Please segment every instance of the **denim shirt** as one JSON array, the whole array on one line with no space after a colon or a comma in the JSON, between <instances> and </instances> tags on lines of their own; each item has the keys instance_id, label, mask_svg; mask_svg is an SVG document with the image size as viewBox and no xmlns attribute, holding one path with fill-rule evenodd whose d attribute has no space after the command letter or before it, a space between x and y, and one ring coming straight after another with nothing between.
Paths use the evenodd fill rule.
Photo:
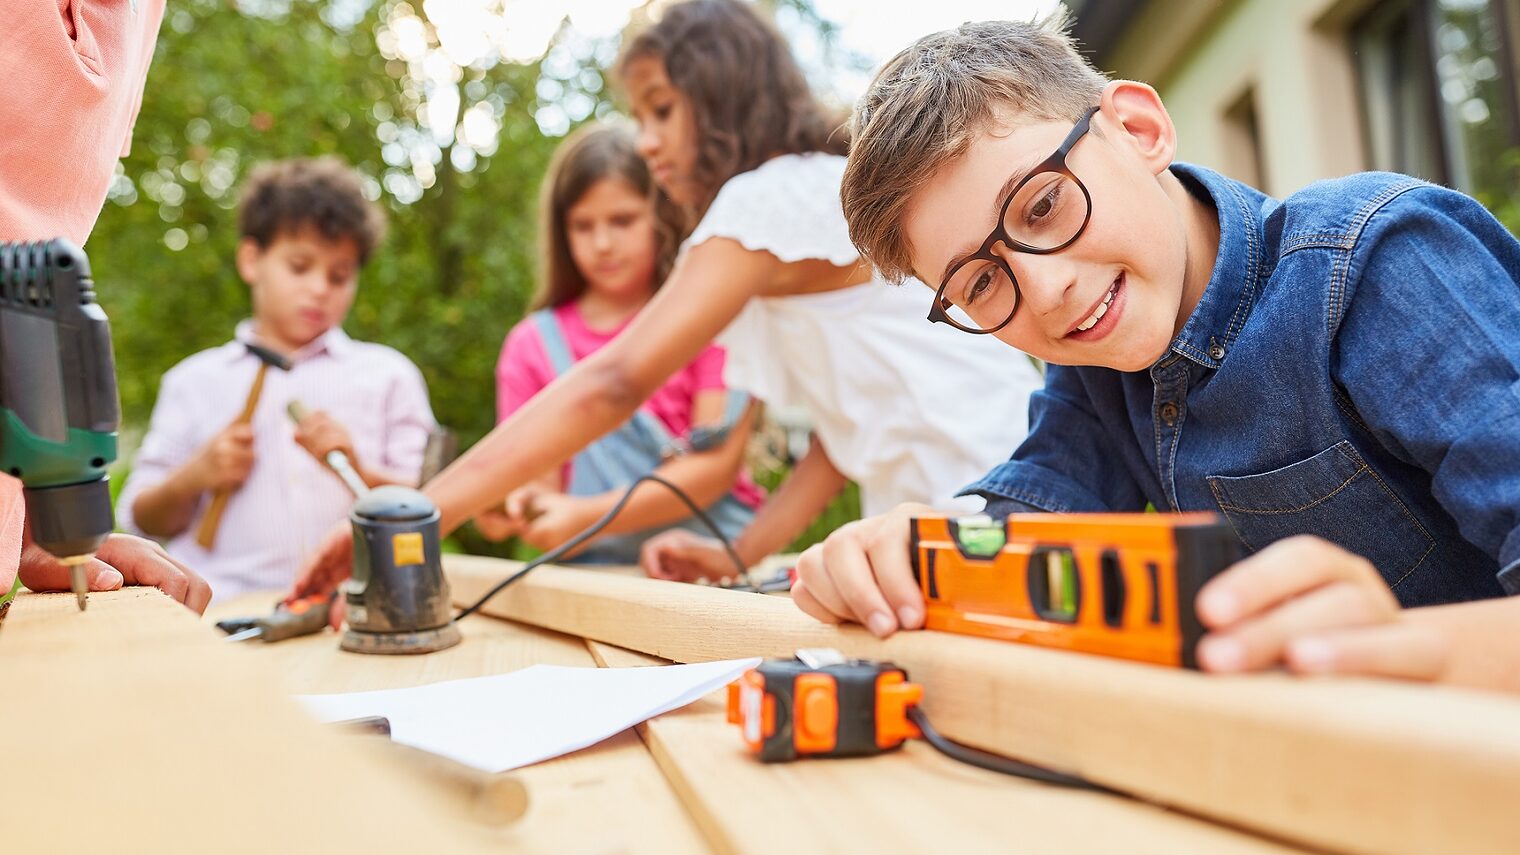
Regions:
<instances>
[{"instance_id":1,"label":"denim shirt","mask_svg":"<svg viewBox=\"0 0 1520 855\"><path fill-rule=\"evenodd\" d=\"M1050 366L1046 388L1030 399L1030 435L1009 460L964 491L987 497L989 513L1086 511L1207 510L1224 514L1249 551L1296 534L1316 534L1372 561L1404 605L1424 605L1520 593L1520 243L1478 203L1462 194L1401 175L1370 173L1317 183L1281 201L1206 169L1178 163L1172 170L1197 197L1211 199L1221 226L1217 259L1205 293L1166 353L1146 371Z\"/></svg>"}]
</instances>

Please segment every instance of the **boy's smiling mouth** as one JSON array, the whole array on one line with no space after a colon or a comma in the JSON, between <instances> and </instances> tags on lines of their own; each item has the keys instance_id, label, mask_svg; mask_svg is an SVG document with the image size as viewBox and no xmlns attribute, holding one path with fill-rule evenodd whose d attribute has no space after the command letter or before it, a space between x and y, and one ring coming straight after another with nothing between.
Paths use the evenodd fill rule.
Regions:
<instances>
[{"instance_id":1,"label":"boy's smiling mouth","mask_svg":"<svg viewBox=\"0 0 1520 855\"><path fill-rule=\"evenodd\" d=\"M1090 311L1067 332L1066 338L1082 341L1095 341L1104 337L1116 326L1124 302L1123 298L1126 279L1125 273L1121 272L1114 280L1110 287L1093 306Z\"/></svg>"}]
</instances>

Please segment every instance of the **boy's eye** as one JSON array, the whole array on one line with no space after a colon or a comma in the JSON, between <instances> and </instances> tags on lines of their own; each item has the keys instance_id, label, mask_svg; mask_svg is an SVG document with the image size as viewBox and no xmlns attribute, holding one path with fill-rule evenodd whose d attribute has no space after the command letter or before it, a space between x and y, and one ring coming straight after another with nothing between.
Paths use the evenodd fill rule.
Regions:
<instances>
[{"instance_id":1,"label":"boy's eye","mask_svg":"<svg viewBox=\"0 0 1520 855\"><path fill-rule=\"evenodd\" d=\"M1039 196L1029 208L1026 220L1031 225L1036 225L1045 220L1049 219L1059 204L1062 193L1063 181L1054 181Z\"/></svg>"},{"instance_id":2,"label":"boy's eye","mask_svg":"<svg viewBox=\"0 0 1520 855\"><path fill-rule=\"evenodd\" d=\"M653 108L653 114L657 119L664 120L668 118L672 109L672 105L668 104L663 104Z\"/></svg>"},{"instance_id":3,"label":"boy's eye","mask_svg":"<svg viewBox=\"0 0 1520 855\"><path fill-rule=\"evenodd\" d=\"M987 296L996 286L1001 276L1001 269L992 263L975 267L967 272L961 291L962 297L961 304L968 307L975 304Z\"/></svg>"},{"instance_id":4,"label":"boy's eye","mask_svg":"<svg viewBox=\"0 0 1520 855\"><path fill-rule=\"evenodd\" d=\"M633 224L636 218L635 215L627 214L614 216L611 220L611 224L617 228L628 228Z\"/></svg>"}]
</instances>

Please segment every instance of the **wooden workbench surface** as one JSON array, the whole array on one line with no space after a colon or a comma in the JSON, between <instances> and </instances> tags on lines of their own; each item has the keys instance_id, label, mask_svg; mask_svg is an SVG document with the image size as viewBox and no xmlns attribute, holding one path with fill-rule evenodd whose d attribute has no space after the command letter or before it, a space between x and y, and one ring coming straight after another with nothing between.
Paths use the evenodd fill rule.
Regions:
<instances>
[{"instance_id":1,"label":"wooden workbench surface","mask_svg":"<svg viewBox=\"0 0 1520 855\"><path fill-rule=\"evenodd\" d=\"M916 743L890 756L853 760L761 765L744 753L717 694L587 750L520 770L530 801L527 816L503 830L472 826L448 795L428 785L373 740L343 735L305 720L286 694L390 688L509 671L536 663L617 667L660 662L644 655L484 616L467 619L459 647L417 658L343 654L331 633L269 645L221 643L208 623L218 617L265 612L275 597L261 594L219 604L201 623L154 591L91 596L91 610L80 616L67 596L23 596L0 628L0 684L8 689L0 720L9 751L0 781L7 851L266 851L270 836L306 842L288 851L781 852L1053 851L1220 852L1293 852L1280 843L1125 798L1055 789L964 767Z\"/></svg>"},{"instance_id":2,"label":"wooden workbench surface","mask_svg":"<svg viewBox=\"0 0 1520 855\"><path fill-rule=\"evenodd\" d=\"M659 717L638 735L627 732L602 745L519 771L529 789L530 809L515 838L538 851L707 851L756 853L990 851L1016 845L1038 851L1091 851L1263 853L1293 851L1263 839L1124 798L1059 790L970 768L943 758L922 744L881 758L764 765L745 754L735 728L726 722L721 691L684 710ZM663 660L507 621L476 616L460 625L466 640L456 648L422 657L363 656L339 651L331 634L268 645L238 645L250 657L277 664L291 693L350 691L397 687L508 671L536 663L619 666L662 664ZM265 594L218 606L208 618L260 612L273 601ZM699 826L708 846L701 846L694 833Z\"/></svg>"}]
</instances>

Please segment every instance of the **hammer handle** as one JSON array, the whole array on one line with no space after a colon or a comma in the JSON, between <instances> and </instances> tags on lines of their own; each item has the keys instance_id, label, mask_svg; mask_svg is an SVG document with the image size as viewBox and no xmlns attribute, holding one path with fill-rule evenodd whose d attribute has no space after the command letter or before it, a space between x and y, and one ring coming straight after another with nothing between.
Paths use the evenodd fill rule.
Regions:
<instances>
[{"instance_id":1,"label":"hammer handle","mask_svg":"<svg viewBox=\"0 0 1520 855\"><path fill-rule=\"evenodd\" d=\"M201 548L209 551L213 548L218 532L221 519L231 495L231 490L218 489L214 493L210 504L197 529L196 541ZM246 424L250 422L260 399L268 364L261 362L258 368L243 409L234 424Z\"/></svg>"}]
</instances>

